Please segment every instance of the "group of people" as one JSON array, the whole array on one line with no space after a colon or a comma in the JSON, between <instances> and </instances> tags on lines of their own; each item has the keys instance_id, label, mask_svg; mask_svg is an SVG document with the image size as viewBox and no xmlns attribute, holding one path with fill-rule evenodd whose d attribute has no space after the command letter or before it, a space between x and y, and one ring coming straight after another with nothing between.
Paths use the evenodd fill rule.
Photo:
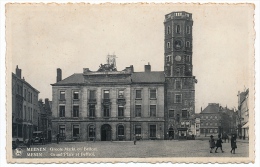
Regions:
<instances>
[{"instance_id":1,"label":"group of people","mask_svg":"<svg viewBox=\"0 0 260 167\"><path fill-rule=\"evenodd\" d=\"M221 138L221 135L218 135L218 139L217 139L215 143L215 141L212 135L211 134L209 142L210 148L210 152L211 154L214 149L216 146L215 152L216 154L219 147L222 153L224 152L222 148L222 144L223 142ZM236 140L236 136L233 134L231 138L231 151L230 151L231 153L235 154L235 150L237 147Z\"/></svg>"}]
</instances>

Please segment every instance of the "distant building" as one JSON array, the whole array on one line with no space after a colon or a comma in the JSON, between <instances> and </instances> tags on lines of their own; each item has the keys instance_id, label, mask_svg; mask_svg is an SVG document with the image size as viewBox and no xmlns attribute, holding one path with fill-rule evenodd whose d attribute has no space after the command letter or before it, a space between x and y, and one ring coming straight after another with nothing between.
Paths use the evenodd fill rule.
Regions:
<instances>
[{"instance_id":1,"label":"distant building","mask_svg":"<svg viewBox=\"0 0 260 167\"><path fill-rule=\"evenodd\" d=\"M248 103L249 89L248 89L243 92L238 92L238 103L237 120L238 120L237 122L238 132L237 132L239 137L243 137L243 139L249 139L249 108Z\"/></svg>"},{"instance_id":2,"label":"distant building","mask_svg":"<svg viewBox=\"0 0 260 167\"><path fill-rule=\"evenodd\" d=\"M209 136L211 135L215 136L219 134L217 133L221 133L220 130L221 124L221 120L220 107L218 103L209 103L207 107L200 113L200 135Z\"/></svg>"},{"instance_id":3,"label":"distant building","mask_svg":"<svg viewBox=\"0 0 260 167\"><path fill-rule=\"evenodd\" d=\"M201 120L200 122L200 114L197 114L196 112L195 117L195 131L194 135L198 137L199 136L200 136Z\"/></svg>"},{"instance_id":4,"label":"distant building","mask_svg":"<svg viewBox=\"0 0 260 167\"><path fill-rule=\"evenodd\" d=\"M233 109L229 109L227 106L225 107L220 106L221 122L221 126L222 132L228 134L232 134L236 133L236 126L237 128L236 123L237 113L233 111L235 110Z\"/></svg>"},{"instance_id":5,"label":"distant building","mask_svg":"<svg viewBox=\"0 0 260 167\"><path fill-rule=\"evenodd\" d=\"M18 65L16 68L16 74L12 73L12 134L13 140L17 140L22 141L26 139L28 139L32 137L32 132L38 129L38 114L39 110L38 103L38 97L39 91L33 87L27 82L26 82L24 78L23 79L21 78L22 70L18 68Z\"/></svg>"},{"instance_id":6,"label":"distant building","mask_svg":"<svg viewBox=\"0 0 260 167\"><path fill-rule=\"evenodd\" d=\"M51 106L51 102L47 97L45 100L45 104L42 100L41 98L39 101L39 109L40 113L39 120L39 126L38 130L41 131L43 131L43 134L46 140L46 141L51 142L52 137L51 132L52 130L51 125L52 125L51 121L52 117Z\"/></svg>"}]
</instances>

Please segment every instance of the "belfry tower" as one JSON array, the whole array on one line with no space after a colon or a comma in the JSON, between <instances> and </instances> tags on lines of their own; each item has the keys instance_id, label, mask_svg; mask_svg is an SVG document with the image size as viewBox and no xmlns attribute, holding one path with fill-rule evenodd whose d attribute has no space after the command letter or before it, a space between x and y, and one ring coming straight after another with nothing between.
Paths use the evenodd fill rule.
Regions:
<instances>
[{"instance_id":1,"label":"belfry tower","mask_svg":"<svg viewBox=\"0 0 260 167\"><path fill-rule=\"evenodd\" d=\"M164 28L165 26L164 49L164 70L166 82L165 91L165 115L166 119L165 134L165 138L174 139L187 138L188 136L193 134L193 130L192 126L194 125L195 101L195 84L197 81L193 75L193 68L192 61L193 55L192 48L193 44L192 37L192 30L193 22L191 13L180 11L182 12L173 12L165 15Z\"/></svg>"}]
</instances>

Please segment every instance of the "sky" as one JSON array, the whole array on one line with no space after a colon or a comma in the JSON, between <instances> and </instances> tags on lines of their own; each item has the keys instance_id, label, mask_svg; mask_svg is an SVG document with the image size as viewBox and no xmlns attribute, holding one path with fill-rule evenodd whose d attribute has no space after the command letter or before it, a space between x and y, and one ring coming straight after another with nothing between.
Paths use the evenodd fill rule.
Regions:
<instances>
[{"instance_id":1,"label":"sky","mask_svg":"<svg viewBox=\"0 0 260 167\"><path fill-rule=\"evenodd\" d=\"M7 57L11 60L9 71L14 72L17 64L22 70L22 77L40 92L39 97L52 99L52 90L51 86L56 80L56 69L61 67L63 79L75 73L82 73L84 68L89 68L93 71L97 70L100 64L106 62L106 55L115 53L118 70L123 70L126 66L133 65L135 71L144 71L144 64L150 63L153 71L164 71L164 16L174 11L185 11L193 14L193 74L198 81L195 87L195 104L196 112L200 112L201 108L205 108L210 103L219 103L230 108L238 106L237 92L247 88L251 89L254 82L253 45L254 36L253 25L253 7L248 5L235 5L231 7L227 5L198 5L170 4L164 5L160 4L126 5L86 5L82 4L60 5L53 4L45 5L41 4L31 5L19 5L7 6L6 21L7 37Z\"/></svg>"}]
</instances>

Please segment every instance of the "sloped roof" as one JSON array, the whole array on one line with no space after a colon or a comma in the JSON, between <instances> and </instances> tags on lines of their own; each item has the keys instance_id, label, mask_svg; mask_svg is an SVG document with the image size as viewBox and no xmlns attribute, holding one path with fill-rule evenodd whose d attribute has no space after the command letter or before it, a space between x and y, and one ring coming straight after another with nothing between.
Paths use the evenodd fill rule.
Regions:
<instances>
[{"instance_id":1,"label":"sloped roof","mask_svg":"<svg viewBox=\"0 0 260 167\"><path fill-rule=\"evenodd\" d=\"M219 113L219 105L217 104L210 104L200 113L213 113L211 114L215 113Z\"/></svg>"},{"instance_id":2,"label":"sloped roof","mask_svg":"<svg viewBox=\"0 0 260 167\"><path fill-rule=\"evenodd\" d=\"M77 73L73 74L70 76L52 85L64 85L75 84L79 84L84 83L84 78L82 73Z\"/></svg>"},{"instance_id":3,"label":"sloped roof","mask_svg":"<svg viewBox=\"0 0 260 167\"><path fill-rule=\"evenodd\" d=\"M132 82L135 83L153 83L164 82L165 80L164 72L162 71L158 71L154 72L134 72L132 75Z\"/></svg>"},{"instance_id":4,"label":"sloped roof","mask_svg":"<svg viewBox=\"0 0 260 167\"><path fill-rule=\"evenodd\" d=\"M76 73L52 85L67 85L74 84L93 83L138 83L162 83L165 81L164 72L162 71L159 71L155 72L135 72L130 75L131 76L119 75L121 76L115 74L115 76L109 76L105 77L104 75L102 76L87 76L84 82L84 75L81 73Z\"/></svg>"},{"instance_id":5,"label":"sloped roof","mask_svg":"<svg viewBox=\"0 0 260 167\"><path fill-rule=\"evenodd\" d=\"M85 76L85 83L98 83L96 84L101 83L122 83L126 84L131 83L131 76L128 74L122 74L124 75L119 74L116 74L112 75L90 76Z\"/></svg>"}]
</instances>

